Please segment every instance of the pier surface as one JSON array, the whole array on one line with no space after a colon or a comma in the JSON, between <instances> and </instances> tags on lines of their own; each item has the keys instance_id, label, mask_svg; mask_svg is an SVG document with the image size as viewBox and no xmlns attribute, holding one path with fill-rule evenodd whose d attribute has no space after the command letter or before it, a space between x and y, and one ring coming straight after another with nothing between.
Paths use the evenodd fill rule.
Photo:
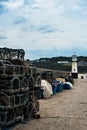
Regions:
<instances>
[{"instance_id":1,"label":"pier surface","mask_svg":"<svg viewBox=\"0 0 87 130\"><path fill-rule=\"evenodd\" d=\"M57 95L52 96L52 98L48 99L43 99L39 100L40 104L40 111L41 117L40 119L30 120L32 121L25 123L27 124L20 124L13 128L13 130L87 130L87 79L76 79L73 88L70 90L64 90L60 93L55 94Z\"/></svg>"}]
</instances>

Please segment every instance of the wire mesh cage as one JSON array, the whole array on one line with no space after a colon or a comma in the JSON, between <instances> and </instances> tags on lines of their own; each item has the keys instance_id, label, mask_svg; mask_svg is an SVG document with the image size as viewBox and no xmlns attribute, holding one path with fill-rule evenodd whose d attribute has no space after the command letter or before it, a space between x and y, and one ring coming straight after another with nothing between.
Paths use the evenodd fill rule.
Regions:
<instances>
[{"instance_id":1,"label":"wire mesh cage","mask_svg":"<svg viewBox=\"0 0 87 130\"><path fill-rule=\"evenodd\" d=\"M33 65L28 64L24 61L24 57L25 53L23 49L18 49L4 48L0 48L0 126L6 126L10 124L14 123L20 120L31 119L33 116L33 119L35 114L38 110L39 112L39 104L37 96L37 93L40 87L40 83L41 83L40 79L37 75L36 67L32 66Z\"/></svg>"}]
</instances>

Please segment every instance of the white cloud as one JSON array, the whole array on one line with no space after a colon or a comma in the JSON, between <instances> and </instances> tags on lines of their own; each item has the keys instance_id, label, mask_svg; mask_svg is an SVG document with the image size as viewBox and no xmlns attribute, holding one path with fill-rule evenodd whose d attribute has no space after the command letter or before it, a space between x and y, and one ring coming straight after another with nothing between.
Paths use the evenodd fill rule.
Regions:
<instances>
[{"instance_id":1,"label":"white cloud","mask_svg":"<svg viewBox=\"0 0 87 130\"><path fill-rule=\"evenodd\" d=\"M42 51L46 50L46 54L50 49L50 51L55 50L55 47L57 51L63 50L67 50L68 47L69 49L76 48L82 48L86 49L87 47L87 43L86 45L87 39L87 35L86 37L87 31L87 24L86 9L87 9L85 5L87 2L86 0L37 0L30 0L32 1L26 0L11 0L8 2L3 2L3 5L8 8L8 13L6 13L2 15L0 15L0 31L2 32L2 36L8 38L3 40L3 46L11 47L16 48L22 48L26 50L30 50L33 51L38 50ZM33 57L37 55L38 54L31 54L31 57Z\"/></svg>"},{"instance_id":2,"label":"white cloud","mask_svg":"<svg viewBox=\"0 0 87 130\"><path fill-rule=\"evenodd\" d=\"M6 6L7 8L11 8L12 9L20 7L24 4L24 0L10 0L7 2L2 2L2 5Z\"/></svg>"}]
</instances>

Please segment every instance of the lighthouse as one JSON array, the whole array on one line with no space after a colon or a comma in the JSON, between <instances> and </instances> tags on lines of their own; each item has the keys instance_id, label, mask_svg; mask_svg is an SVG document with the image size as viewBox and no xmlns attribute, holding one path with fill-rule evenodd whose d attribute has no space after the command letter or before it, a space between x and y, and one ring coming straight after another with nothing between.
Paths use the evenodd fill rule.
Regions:
<instances>
[{"instance_id":1,"label":"lighthouse","mask_svg":"<svg viewBox=\"0 0 87 130\"><path fill-rule=\"evenodd\" d=\"M78 78L78 73L77 60L77 55L75 55L75 51L73 56L72 54L72 69L71 74L72 72L72 77L76 79Z\"/></svg>"}]
</instances>

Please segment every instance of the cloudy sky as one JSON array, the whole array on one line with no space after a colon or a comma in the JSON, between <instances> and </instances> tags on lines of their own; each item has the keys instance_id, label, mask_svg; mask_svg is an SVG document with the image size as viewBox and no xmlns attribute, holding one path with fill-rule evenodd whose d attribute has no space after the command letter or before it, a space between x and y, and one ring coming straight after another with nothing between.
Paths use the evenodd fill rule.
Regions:
<instances>
[{"instance_id":1,"label":"cloudy sky","mask_svg":"<svg viewBox=\"0 0 87 130\"><path fill-rule=\"evenodd\" d=\"M87 54L87 0L0 0L0 48L4 47L15 48L20 49L20 48L24 49L26 54L25 58L33 60L34 59L36 59L44 57L67 56L71 56L74 52L75 51L77 55L86 56Z\"/></svg>"}]
</instances>

